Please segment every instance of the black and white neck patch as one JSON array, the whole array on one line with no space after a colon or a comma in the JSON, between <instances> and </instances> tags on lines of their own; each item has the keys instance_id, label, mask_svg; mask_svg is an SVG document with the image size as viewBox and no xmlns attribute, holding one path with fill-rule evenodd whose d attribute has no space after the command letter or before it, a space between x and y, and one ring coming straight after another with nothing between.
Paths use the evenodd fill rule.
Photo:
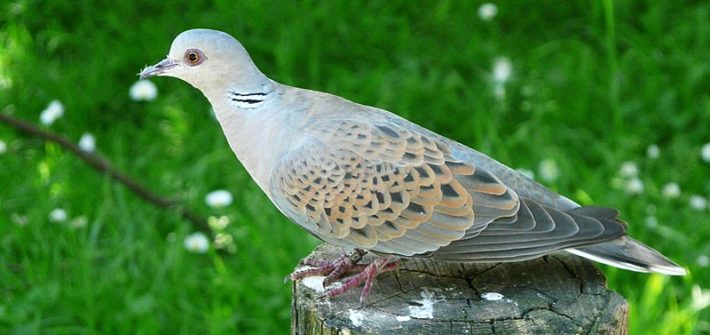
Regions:
<instances>
[{"instance_id":1,"label":"black and white neck patch","mask_svg":"<svg viewBox=\"0 0 710 335\"><path fill-rule=\"evenodd\" d=\"M229 91L229 98L236 107L241 108L256 108L261 106L265 103L268 93L263 92L259 92L243 93L233 91Z\"/></svg>"}]
</instances>

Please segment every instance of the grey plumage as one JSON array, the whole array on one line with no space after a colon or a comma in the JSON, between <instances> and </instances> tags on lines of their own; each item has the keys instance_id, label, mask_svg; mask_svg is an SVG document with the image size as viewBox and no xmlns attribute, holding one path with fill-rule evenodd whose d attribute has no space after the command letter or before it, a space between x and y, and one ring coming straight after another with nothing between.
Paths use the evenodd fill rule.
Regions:
<instances>
[{"instance_id":1,"label":"grey plumage","mask_svg":"<svg viewBox=\"0 0 710 335\"><path fill-rule=\"evenodd\" d=\"M499 262L524 260L561 250L630 270L682 275L686 271L652 249L625 236L626 227L616 210L598 207L583 207L551 191L483 154L383 110L358 104L333 95L281 85L269 79L258 70L241 44L225 33L210 30L198 29L184 32L175 39L167 59L142 71L141 76L163 75L180 78L198 88L210 101L230 145L249 173L280 211L314 235L329 243L385 254L465 262Z\"/></svg>"}]
</instances>

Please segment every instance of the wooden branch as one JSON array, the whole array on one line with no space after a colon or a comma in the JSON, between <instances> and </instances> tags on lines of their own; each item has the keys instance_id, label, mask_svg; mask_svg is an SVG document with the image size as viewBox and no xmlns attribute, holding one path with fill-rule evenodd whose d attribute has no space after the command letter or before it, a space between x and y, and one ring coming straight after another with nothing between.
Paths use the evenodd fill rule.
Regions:
<instances>
[{"instance_id":1,"label":"wooden branch","mask_svg":"<svg viewBox=\"0 0 710 335\"><path fill-rule=\"evenodd\" d=\"M592 263L571 255L556 254L525 262L492 264L468 264L433 262L421 259L405 259L399 270L380 274L364 307L359 304L360 287L337 297L325 298L313 288L320 289L315 280L306 279L293 284L292 317L292 334L491 334L627 334L628 304L620 295L606 288L604 276ZM311 256L320 259L331 259L345 251L335 247L324 245L315 250Z\"/></svg>"},{"instance_id":2,"label":"wooden branch","mask_svg":"<svg viewBox=\"0 0 710 335\"><path fill-rule=\"evenodd\" d=\"M0 113L0 120L10 126L28 135L40 138L46 141L55 143L72 153L90 166L99 173L107 175L125 186L139 197L160 208L169 209L175 209L185 219L191 221L196 228L209 233L210 229L206 219L182 206L175 200L164 198L152 192L132 178L116 169L108 160L96 154L82 150L79 146L75 144L66 138L39 128L29 122L15 118L6 113Z\"/></svg>"}]
</instances>

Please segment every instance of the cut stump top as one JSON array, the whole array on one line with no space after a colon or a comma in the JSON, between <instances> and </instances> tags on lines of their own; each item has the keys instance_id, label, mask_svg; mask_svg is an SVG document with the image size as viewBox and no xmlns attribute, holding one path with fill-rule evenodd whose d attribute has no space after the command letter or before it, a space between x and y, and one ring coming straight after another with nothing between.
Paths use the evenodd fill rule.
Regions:
<instances>
[{"instance_id":1,"label":"cut stump top","mask_svg":"<svg viewBox=\"0 0 710 335\"><path fill-rule=\"evenodd\" d=\"M361 288L356 288L334 298L324 298L320 292L323 283L315 277L293 283L292 334L559 334L627 334L628 305L622 296L606 288L604 276L592 263L572 255L556 254L524 262L507 263L470 264L435 262L424 259L404 259L399 270L380 274L366 303L361 306L358 300ZM309 257L332 259L347 251L328 245L321 245Z\"/></svg>"}]
</instances>

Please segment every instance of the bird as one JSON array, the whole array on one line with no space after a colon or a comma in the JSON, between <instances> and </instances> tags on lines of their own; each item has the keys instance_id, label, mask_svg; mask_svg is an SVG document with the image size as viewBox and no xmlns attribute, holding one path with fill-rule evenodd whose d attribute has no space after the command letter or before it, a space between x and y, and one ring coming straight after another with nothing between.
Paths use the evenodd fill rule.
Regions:
<instances>
[{"instance_id":1,"label":"bird","mask_svg":"<svg viewBox=\"0 0 710 335\"><path fill-rule=\"evenodd\" d=\"M360 302L365 301L379 273L395 269L403 258L425 258L439 262L482 263L523 261L556 252L565 252L626 270L681 276L687 271L652 248L629 237L617 210L599 206L583 206L547 188L479 151L422 127L386 110L356 103L332 94L288 86L270 79L259 70L242 44L228 33L209 29L192 29L180 33L171 44L167 57L154 65L145 67L139 74L141 79L162 75L181 79L201 91L210 103L230 147L251 177L281 213L322 241L345 248L348 252L333 260L305 260L312 267L294 271L287 279L297 280L314 275L326 275L326 285L340 280L340 285L329 285L326 295L333 297L362 284ZM371 262L362 265L363 255L376 255Z\"/></svg>"}]
</instances>

